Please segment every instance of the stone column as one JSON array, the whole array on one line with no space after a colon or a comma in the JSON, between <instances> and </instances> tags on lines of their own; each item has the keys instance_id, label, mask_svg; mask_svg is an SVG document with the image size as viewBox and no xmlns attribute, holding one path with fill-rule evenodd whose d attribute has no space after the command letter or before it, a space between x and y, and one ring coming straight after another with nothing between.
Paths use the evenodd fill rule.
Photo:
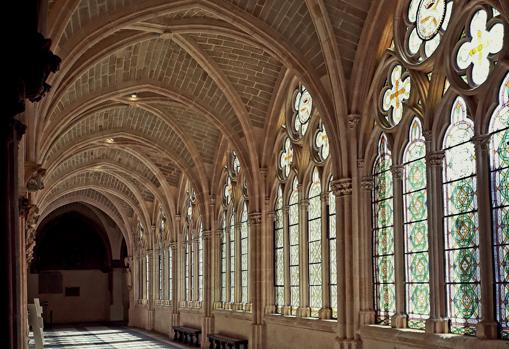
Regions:
<instances>
[{"instance_id":1,"label":"stone column","mask_svg":"<svg viewBox=\"0 0 509 349\"><path fill-rule=\"evenodd\" d=\"M337 231L336 248L337 253L338 287L338 320L339 328L338 337L343 341L347 340L342 346L347 346L353 339L355 335L354 327L354 323L353 300L355 296L353 286L353 265L351 228L352 218L351 202L352 188L352 182L351 178L333 179L332 186L336 201L336 225L343 228Z\"/></svg>"},{"instance_id":2,"label":"stone column","mask_svg":"<svg viewBox=\"0 0 509 349\"><path fill-rule=\"evenodd\" d=\"M250 242L249 256L251 260L249 274L250 274L249 295L249 300L252 305L253 318L252 327L252 348L262 349L263 345L262 341L263 317L264 304L262 301L263 279L262 267L262 260L263 256L261 247L263 238L262 233L262 216L260 212L251 212L249 215L249 236Z\"/></svg>"},{"instance_id":3,"label":"stone column","mask_svg":"<svg viewBox=\"0 0 509 349\"><path fill-rule=\"evenodd\" d=\"M212 260L211 255L212 235L212 230L204 230L203 235L203 287L202 304L204 315L202 320L202 324L201 347L203 348L207 347L208 341L207 336L214 331L213 327L212 308L211 304L212 294L212 280L211 276L214 263L209 262ZM214 210L209 210L210 214L213 215Z\"/></svg>"},{"instance_id":4,"label":"stone column","mask_svg":"<svg viewBox=\"0 0 509 349\"><path fill-rule=\"evenodd\" d=\"M372 258L373 254L372 249L372 224L371 199L373 187L373 176L366 176L361 178L360 184L361 188L360 209L360 215L359 219L361 232L362 232L360 248L360 256L362 275L360 284L362 288L361 299L360 326L371 324L375 323L375 312L373 308L373 277Z\"/></svg>"},{"instance_id":5,"label":"stone column","mask_svg":"<svg viewBox=\"0 0 509 349\"><path fill-rule=\"evenodd\" d=\"M263 299L265 303L264 314L272 314L276 312L275 304L274 283L275 285L274 272L275 272L274 267L274 229L275 211L265 211L267 212L265 221L263 225L264 229L262 230L263 238L262 252L263 260L262 259L263 265L261 268L263 272L262 282L264 292ZM270 204L270 200L265 200L266 209L269 210ZM250 294L254 291L254 284L250 284L251 289Z\"/></svg>"},{"instance_id":6,"label":"stone column","mask_svg":"<svg viewBox=\"0 0 509 349\"><path fill-rule=\"evenodd\" d=\"M308 223L308 215L309 201L301 183L298 187L299 195L299 235L300 275L300 280L299 284L300 290L300 304L297 312L297 316L304 317L310 317L311 315L309 287L309 246Z\"/></svg>"},{"instance_id":7,"label":"stone column","mask_svg":"<svg viewBox=\"0 0 509 349\"><path fill-rule=\"evenodd\" d=\"M494 309L493 284L494 286L492 242L493 226L491 211L490 184L490 178L489 145L490 135L475 136L472 140L475 143L477 192L479 225L479 257L481 285L481 297L482 319L477 325L477 337L485 339L496 339L498 335L498 324L495 316Z\"/></svg>"},{"instance_id":8,"label":"stone column","mask_svg":"<svg viewBox=\"0 0 509 349\"><path fill-rule=\"evenodd\" d=\"M404 213L403 202L403 185L402 180L404 167L400 165L393 165L391 169L393 180L393 205L394 209L393 214L394 248L395 289L396 303L396 312L391 319L391 326L397 328L406 328L407 326L408 317L405 311L405 271L404 248L404 244L403 217Z\"/></svg>"},{"instance_id":9,"label":"stone column","mask_svg":"<svg viewBox=\"0 0 509 349\"><path fill-rule=\"evenodd\" d=\"M179 264L178 261L178 257L177 253L178 249L178 242L174 241L170 243L171 255L172 257L171 262L172 266L171 270L172 274L172 296L170 302L171 310L171 314L169 332L169 336L172 340L174 335L172 327L179 325L178 299L178 290L179 282L177 278L179 274L177 270Z\"/></svg>"},{"instance_id":10,"label":"stone column","mask_svg":"<svg viewBox=\"0 0 509 349\"><path fill-rule=\"evenodd\" d=\"M241 224L240 212L235 212L238 218L234 227L235 231L235 247L234 245L235 253L235 278L234 282L235 288L235 294L233 300L234 301L233 308L235 310L242 310L243 308L241 301L241 296L240 298L241 292L240 288L241 286L241 259L240 236L240 228Z\"/></svg>"},{"instance_id":11,"label":"stone column","mask_svg":"<svg viewBox=\"0 0 509 349\"><path fill-rule=\"evenodd\" d=\"M445 154L443 151L431 151L431 137L429 132L424 132L424 136L426 140L427 156L426 154L427 172L427 197L431 199L428 202L428 229L429 249L430 271L430 291L431 295L430 310L430 317L426 322L426 332L431 333L445 333L449 332L449 320L447 319L445 281L445 273L443 228L443 201L442 180L443 162Z\"/></svg>"},{"instance_id":12,"label":"stone column","mask_svg":"<svg viewBox=\"0 0 509 349\"><path fill-rule=\"evenodd\" d=\"M329 231L328 222L328 211L327 209L328 205L329 193L326 191L321 194L321 210L322 214L321 221L321 238L322 268L321 266L322 274L322 307L319 312L319 319L328 319L332 318L332 311L330 299L330 251L328 229Z\"/></svg>"}]
</instances>

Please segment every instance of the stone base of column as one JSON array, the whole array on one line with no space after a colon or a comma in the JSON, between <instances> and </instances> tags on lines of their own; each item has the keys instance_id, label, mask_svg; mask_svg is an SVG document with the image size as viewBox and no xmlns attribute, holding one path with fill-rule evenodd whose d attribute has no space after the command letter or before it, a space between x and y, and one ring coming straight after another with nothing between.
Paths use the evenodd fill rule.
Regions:
<instances>
[{"instance_id":1,"label":"stone base of column","mask_svg":"<svg viewBox=\"0 0 509 349\"><path fill-rule=\"evenodd\" d=\"M331 319L332 317L332 308L328 307L324 307L319 310L319 318L322 319Z\"/></svg>"},{"instance_id":2,"label":"stone base of column","mask_svg":"<svg viewBox=\"0 0 509 349\"><path fill-rule=\"evenodd\" d=\"M252 324L252 332L251 339L252 345L250 342L249 344L251 348L256 349L262 349L264 348L263 341L263 325L259 324Z\"/></svg>"},{"instance_id":3,"label":"stone base of column","mask_svg":"<svg viewBox=\"0 0 509 349\"><path fill-rule=\"evenodd\" d=\"M283 306L283 315L287 316L292 315L292 307L290 306Z\"/></svg>"},{"instance_id":4,"label":"stone base of column","mask_svg":"<svg viewBox=\"0 0 509 349\"><path fill-rule=\"evenodd\" d=\"M130 327L134 327L134 317L135 307L133 303L132 302L129 304L128 313L128 326Z\"/></svg>"},{"instance_id":5,"label":"stone base of column","mask_svg":"<svg viewBox=\"0 0 509 349\"><path fill-rule=\"evenodd\" d=\"M499 324L496 322L491 322L485 321L483 320L478 323L476 327L476 335L478 338L485 339L496 339L498 336Z\"/></svg>"},{"instance_id":6,"label":"stone base of column","mask_svg":"<svg viewBox=\"0 0 509 349\"><path fill-rule=\"evenodd\" d=\"M339 340L339 349L358 349L362 347L362 345L361 341L357 340L349 339L341 339L343 340Z\"/></svg>"},{"instance_id":7,"label":"stone base of column","mask_svg":"<svg viewBox=\"0 0 509 349\"><path fill-rule=\"evenodd\" d=\"M170 318L169 334L169 338L172 340L174 336L173 326L178 326L180 323L180 318L179 313L172 312Z\"/></svg>"},{"instance_id":8,"label":"stone base of column","mask_svg":"<svg viewBox=\"0 0 509 349\"><path fill-rule=\"evenodd\" d=\"M371 310L361 310L359 313L359 318L360 324L359 324L361 327L365 325L374 324L375 322L375 311Z\"/></svg>"},{"instance_id":9,"label":"stone base of column","mask_svg":"<svg viewBox=\"0 0 509 349\"><path fill-rule=\"evenodd\" d=\"M311 308L309 307L299 307L297 310L297 316L300 317L310 317L311 315Z\"/></svg>"},{"instance_id":10,"label":"stone base of column","mask_svg":"<svg viewBox=\"0 0 509 349\"><path fill-rule=\"evenodd\" d=\"M425 325L425 329L426 333L449 333L450 323L449 319L445 318L434 319L430 318L431 319L427 319Z\"/></svg>"},{"instance_id":11,"label":"stone base of column","mask_svg":"<svg viewBox=\"0 0 509 349\"><path fill-rule=\"evenodd\" d=\"M391 317L391 327L396 328L407 328L408 324L408 318L407 314L401 313L397 313Z\"/></svg>"},{"instance_id":12,"label":"stone base of column","mask_svg":"<svg viewBox=\"0 0 509 349\"><path fill-rule=\"evenodd\" d=\"M212 317L204 317L202 320L202 325L201 344L201 348L207 348L208 346L208 341L207 336L214 333L214 322Z\"/></svg>"},{"instance_id":13,"label":"stone base of column","mask_svg":"<svg viewBox=\"0 0 509 349\"><path fill-rule=\"evenodd\" d=\"M265 314L272 314L276 313L276 306L274 305L266 305L264 311Z\"/></svg>"},{"instance_id":14,"label":"stone base of column","mask_svg":"<svg viewBox=\"0 0 509 349\"><path fill-rule=\"evenodd\" d=\"M153 330L154 326L155 311L152 309L147 309L147 321L145 329L150 331Z\"/></svg>"}]
</instances>

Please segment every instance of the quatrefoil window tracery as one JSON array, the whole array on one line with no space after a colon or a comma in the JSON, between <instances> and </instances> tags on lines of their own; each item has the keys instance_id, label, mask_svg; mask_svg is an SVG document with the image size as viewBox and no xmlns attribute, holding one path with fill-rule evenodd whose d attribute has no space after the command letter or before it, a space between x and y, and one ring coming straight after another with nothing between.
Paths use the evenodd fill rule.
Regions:
<instances>
[{"instance_id":1,"label":"quatrefoil window tracery","mask_svg":"<svg viewBox=\"0 0 509 349\"><path fill-rule=\"evenodd\" d=\"M279 168L281 177L284 179L288 178L293 160L293 147L289 138L287 137L284 142L279 154Z\"/></svg>"},{"instance_id":2,"label":"quatrefoil window tracery","mask_svg":"<svg viewBox=\"0 0 509 349\"><path fill-rule=\"evenodd\" d=\"M329 140L324 126L320 121L320 123L316 132L314 140L314 147L320 161L324 161L328 158L330 149L329 148Z\"/></svg>"},{"instance_id":3,"label":"quatrefoil window tracery","mask_svg":"<svg viewBox=\"0 0 509 349\"><path fill-rule=\"evenodd\" d=\"M392 68L385 87L381 90L381 108L387 123L392 127L398 125L402 118L404 111L404 104L410 97L411 85L411 81L409 73L405 71L401 65L397 64Z\"/></svg>"},{"instance_id":4,"label":"quatrefoil window tracery","mask_svg":"<svg viewBox=\"0 0 509 349\"><path fill-rule=\"evenodd\" d=\"M504 25L500 22L494 20L491 12L497 13L491 9L489 14L486 9L479 9L472 17L470 23L467 28L465 37L459 41L454 51L455 55L456 67L459 74L463 75L463 79L471 86L476 87L484 83L487 79L493 67L494 62L493 57L503 49L504 39Z\"/></svg>"},{"instance_id":5,"label":"quatrefoil window tracery","mask_svg":"<svg viewBox=\"0 0 509 349\"><path fill-rule=\"evenodd\" d=\"M313 106L313 101L311 95L305 86L300 85L296 92L293 106L294 112L294 129L298 134L301 138L305 134L308 128Z\"/></svg>"}]
</instances>

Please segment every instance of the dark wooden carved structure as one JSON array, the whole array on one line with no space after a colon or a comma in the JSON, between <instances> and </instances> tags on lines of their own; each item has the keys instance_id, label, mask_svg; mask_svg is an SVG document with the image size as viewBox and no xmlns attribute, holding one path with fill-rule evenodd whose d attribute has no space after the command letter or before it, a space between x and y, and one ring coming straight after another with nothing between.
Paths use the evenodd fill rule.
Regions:
<instances>
[{"instance_id":1,"label":"dark wooden carved structure","mask_svg":"<svg viewBox=\"0 0 509 349\"><path fill-rule=\"evenodd\" d=\"M183 326L173 326L172 328L174 332L174 341L185 343L199 347L200 346L200 342L199 338L201 333L201 330L195 328Z\"/></svg>"},{"instance_id":2,"label":"dark wooden carved structure","mask_svg":"<svg viewBox=\"0 0 509 349\"><path fill-rule=\"evenodd\" d=\"M219 334L212 334L208 335L209 345L209 349L241 349L239 348L248 349L248 340L246 339L237 338Z\"/></svg>"}]
</instances>

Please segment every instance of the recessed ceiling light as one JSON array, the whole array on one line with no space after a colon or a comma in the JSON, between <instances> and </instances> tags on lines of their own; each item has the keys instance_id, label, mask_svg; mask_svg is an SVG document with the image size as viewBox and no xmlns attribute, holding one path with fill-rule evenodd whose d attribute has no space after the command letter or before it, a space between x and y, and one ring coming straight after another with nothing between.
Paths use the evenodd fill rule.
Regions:
<instances>
[{"instance_id":1,"label":"recessed ceiling light","mask_svg":"<svg viewBox=\"0 0 509 349\"><path fill-rule=\"evenodd\" d=\"M112 138L108 138L104 140L106 141L105 142L110 144L114 143L114 139Z\"/></svg>"}]
</instances>

